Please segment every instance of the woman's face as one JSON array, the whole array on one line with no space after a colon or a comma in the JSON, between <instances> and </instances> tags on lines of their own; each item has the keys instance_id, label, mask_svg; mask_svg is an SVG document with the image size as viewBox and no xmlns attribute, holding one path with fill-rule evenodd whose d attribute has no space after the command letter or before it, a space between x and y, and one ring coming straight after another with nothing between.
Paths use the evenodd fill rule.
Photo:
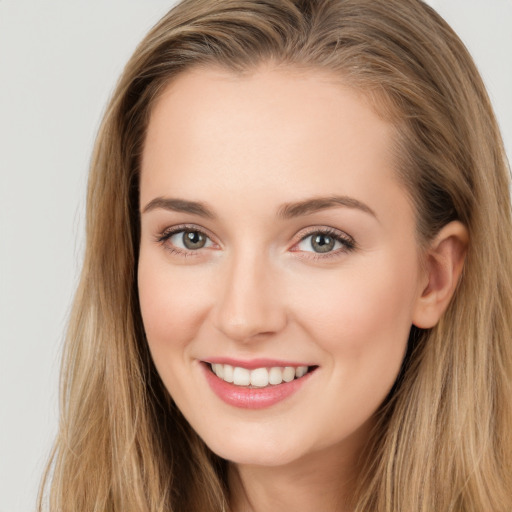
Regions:
<instances>
[{"instance_id":1,"label":"woman's face","mask_svg":"<svg viewBox=\"0 0 512 512\"><path fill-rule=\"evenodd\" d=\"M153 360L165 385L187 420L215 453L237 463L280 465L319 453L342 454L358 449L366 440L372 416L390 390L398 374L419 298L426 284L415 239L415 219L406 192L395 176L392 150L393 128L374 113L362 96L336 82L330 75L266 67L242 76L216 69L198 69L181 74L165 91L152 112L142 159L140 190L142 227L138 279L142 315Z\"/></svg>"}]
</instances>

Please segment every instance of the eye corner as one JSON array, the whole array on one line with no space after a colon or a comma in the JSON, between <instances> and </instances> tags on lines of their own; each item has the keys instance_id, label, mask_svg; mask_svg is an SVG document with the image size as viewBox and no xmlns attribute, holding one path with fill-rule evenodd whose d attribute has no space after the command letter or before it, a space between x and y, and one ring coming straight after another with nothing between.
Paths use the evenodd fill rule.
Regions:
<instances>
[{"instance_id":1,"label":"eye corner","mask_svg":"<svg viewBox=\"0 0 512 512\"><path fill-rule=\"evenodd\" d=\"M289 250L290 252L301 253L304 258L314 258L318 259L339 256L351 252L357 248L354 238L345 232L335 228L329 227L323 227L315 226L298 233L297 239ZM305 246L301 247L301 244L309 244L309 247ZM319 250L315 250L315 242L317 246ZM313 238L316 236L317 238L316 243ZM324 238L323 242L320 237ZM321 249L325 246L325 250Z\"/></svg>"},{"instance_id":2,"label":"eye corner","mask_svg":"<svg viewBox=\"0 0 512 512\"><path fill-rule=\"evenodd\" d=\"M170 226L158 231L154 237L155 242L174 255L189 257L192 256L198 256L202 254L203 250L220 249L220 247L208 230L196 225L183 224ZM187 233L193 235L188 241L185 237Z\"/></svg>"}]
</instances>

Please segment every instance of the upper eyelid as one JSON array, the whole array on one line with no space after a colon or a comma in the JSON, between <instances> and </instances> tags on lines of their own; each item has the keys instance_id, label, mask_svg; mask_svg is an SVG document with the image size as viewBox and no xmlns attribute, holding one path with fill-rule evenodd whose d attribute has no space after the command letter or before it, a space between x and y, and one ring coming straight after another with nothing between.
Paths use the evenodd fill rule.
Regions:
<instances>
[{"instance_id":1,"label":"upper eyelid","mask_svg":"<svg viewBox=\"0 0 512 512\"><path fill-rule=\"evenodd\" d=\"M166 251L185 257L193 256L198 257L202 255L202 249L211 249L211 247L203 247L195 250L178 247L170 242L171 237L181 232L190 231L196 231L206 236L215 246L217 243L213 237L209 235L208 230L194 225L186 224L184 225L177 225L168 227L158 231L154 238L157 243L163 247Z\"/></svg>"},{"instance_id":2,"label":"upper eyelid","mask_svg":"<svg viewBox=\"0 0 512 512\"><path fill-rule=\"evenodd\" d=\"M316 233L321 233L333 236L344 242L348 242L354 247L358 247L353 237L344 231L330 226L316 226L310 226L300 229L294 236L288 250L294 247L304 239ZM215 236L206 228L191 223L187 223L168 227L158 232L155 238L159 242L163 242L167 240L172 236L182 231L197 231L205 235L214 243L222 247L222 245Z\"/></svg>"},{"instance_id":3,"label":"upper eyelid","mask_svg":"<svg viewBox=\"0 0 512 512\"><path fill-rule=\"evenodd\" d=\"M213 241L217 239L210 231L203 227L192 224L180 224L175 226L171 226L159 231L156 236L157 240L161 240L166 239L173 235L183 231L197 231L203 234Z\"/></svg>"},{"instance_id":4,"label":"upper eyelid","mask_svg":"<svg viewBox=\"0 0 512 512\"><path fill-rule=\"evenodd\" d=\"M336 228L324 226L325 227L316 226L312 226L301 230L297 233L295 240L295 244L312 235L316 233L328 234L336 237L342 240L349 241L355 245L355 241L353 237L344 231Z\"/></svg>"}]
</instances>

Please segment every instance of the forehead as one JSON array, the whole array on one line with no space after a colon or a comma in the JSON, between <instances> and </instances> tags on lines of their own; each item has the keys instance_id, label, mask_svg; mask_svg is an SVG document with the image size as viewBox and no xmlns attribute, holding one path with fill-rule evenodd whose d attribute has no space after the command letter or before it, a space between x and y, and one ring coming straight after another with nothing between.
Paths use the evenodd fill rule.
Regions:
<instances>
[{"instance_id":1,"label":"forehead","mask_svg":"<svg viewBox=\"0 0 512 512\"><path fill-rule=\"evenodd\" d=\"M307 130L314 129L318 135L315 139L329 140L328 134L336 124L337 129L333 136L348 134L341 132L345 124L351 122L351 132L355 133L364 125L363 131L367 131L370 122L374 134L390 135L394 127L378 115L377 110L382 111L387 103L384 98L376 100L376 95L371 95L371 102L363 91L347 85L338 74L320 70L278 66L267 64L245 73L237 73L218 67L197 67L180 74L170 82L153 105L148 133L148 139L157 131L171 133L173 117L181 135L193 135L189 128L206 143L219 133L219 129L243 127L245 132L239 133L239 139L251 137L254 144L266 134L269 138L279 133L281 141L285 137L297 138Z\"/></svg>"},{"instance_id":2,"label":"forehead","mask_svg":"<svg viewBox=\"0 0 512 512\"><path fill-rule=\"evenodd\" d=\"M232 192L231 198L240 208L247 207L247 199L259 193L267 200L286 201L299 200L306 196L333 194L375 196L382 192L383 182L391 181L398 187L393 156L394 127L375 112L363 94L344 85L336 76L323 72L268 66L243 75L216 68L196 68L179 75L164 91L153 107L143 153L141 175L141 205L162 193L200 200L215 196L216 192Z\"/></svg>"}]
</instances>

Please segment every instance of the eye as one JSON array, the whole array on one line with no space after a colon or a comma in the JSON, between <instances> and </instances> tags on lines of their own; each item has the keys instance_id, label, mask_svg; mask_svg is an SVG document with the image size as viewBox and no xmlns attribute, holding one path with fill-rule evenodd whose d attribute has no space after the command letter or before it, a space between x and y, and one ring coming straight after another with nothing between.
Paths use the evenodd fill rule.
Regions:
<instances>
[{"instance_id":1,"label":"eye","mask_svg":"<svg viewBox=\"0 0 512 512\"><path fill-rule=\"evenodd\" d=\"M207 236L199 231L195 230L184 230L176 233L169 238L170 242L177 247L188 250L195 250L203 248L207 246L208 242L212 243Z\"/></svg>"},{"instance_id":2,"label":"eye","mask_svg":"<svg viewBox=\"0 0 512 512\"><path fill-rule=\"evenodd\" d=\"M355 244L351 237L335 230L317 230L302 238L299 243L295 246L297 251L312 252L319 254L323 254L335 252L342 250L348 251L354 249Z\"/></svg>"},{"instance_id":3,"label":"eye","mask_svg":"<svg viewBox=\"0 0 512 512\"><path fill-rule=\"evenodd\" d=\"M169 245L171 249L184 252L195 251L213 246L212 240L203 232L197 229L181 227L169 230L165 232L159 237L158 241Z\"/></svg>"}]
</instances>

